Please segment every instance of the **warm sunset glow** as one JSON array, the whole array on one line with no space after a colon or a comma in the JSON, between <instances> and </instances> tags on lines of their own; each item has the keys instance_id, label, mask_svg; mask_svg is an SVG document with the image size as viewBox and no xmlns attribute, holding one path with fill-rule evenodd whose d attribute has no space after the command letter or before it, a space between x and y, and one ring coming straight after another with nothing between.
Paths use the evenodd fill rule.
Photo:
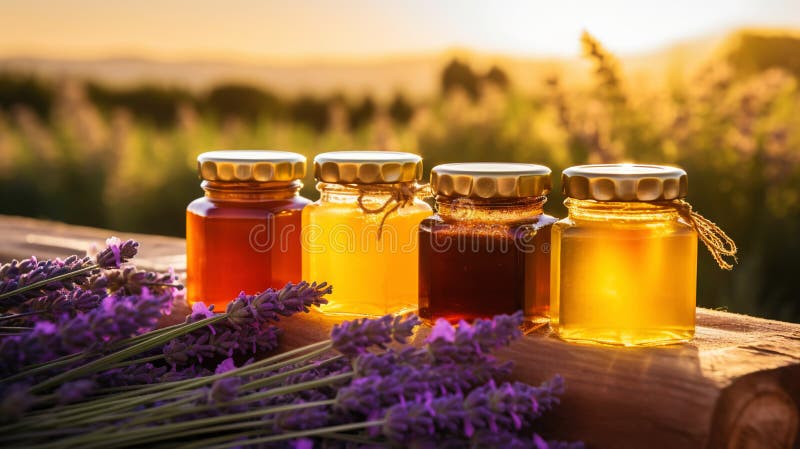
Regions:
<instances>
[{"instance_id":1,"label":"warm sunset glow","mask_svg":"<svg viewBox=\"0 0 800 449\"><path fill-rule=\"evenodd\" d=\"M588 29L603 40L610 50L623 54L647 51L684 39L704 36L743 26L800 27L800 2L789 0L733 0L650 2L613 0L609 1L512 1L496 2L470 1L423 1L313 0L302 2L285 2L250 0L209 1L113 2L90 0L59 2L36 0L5 0L0 6L0 56L90 57L132 55L165 58L215 58L265 60L306 60L312 58L346 58L436 51L456 47L522 55L575 56L581 30Z\"/></svg>"}]
</instances>

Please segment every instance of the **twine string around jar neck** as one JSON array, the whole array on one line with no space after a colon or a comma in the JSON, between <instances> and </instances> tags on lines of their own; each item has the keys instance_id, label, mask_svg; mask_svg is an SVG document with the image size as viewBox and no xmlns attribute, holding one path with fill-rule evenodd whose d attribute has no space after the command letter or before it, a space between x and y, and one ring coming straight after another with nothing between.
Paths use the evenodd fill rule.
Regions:
<instances>
[{"instance_id":1,"label":"twine string around jar neck","mask_svg":"<svg viewBox=\"0 0 800 449\"><path fill-rule=\"evenodd\" d=\"M697 231L699 238L705 245L721 269L728 270L732 270L734 264L738 262L736 255L738 250L735 243L718 225L704 217L693 209L691 204L681 199L669 201L659 202L656 204L672 207ZM732 264L725 258L733 258Z\"/></svg>"},{"instance_id":2,"label":"twine string around jar neck","mask_svg":"<svg viewBox=\"0 0 800 449\"><path fill-rule=\"evenodd\" d=\"M382 238L381 237L384 225L388 217L392 214L397 212L400 208L412 205L415 199L420 198L424 198L432 196L432 192L428 184L422 184L415 182L400 182L402 183L382 184L364 184L355 186L359 193L357 202L362 211L367 214L384 214L381 218L378 230L378 239ZM389 195L389 198L380 206L375 208L371 208L365 205L364 200L365 195Z\"/></svg>"}]
</instances>

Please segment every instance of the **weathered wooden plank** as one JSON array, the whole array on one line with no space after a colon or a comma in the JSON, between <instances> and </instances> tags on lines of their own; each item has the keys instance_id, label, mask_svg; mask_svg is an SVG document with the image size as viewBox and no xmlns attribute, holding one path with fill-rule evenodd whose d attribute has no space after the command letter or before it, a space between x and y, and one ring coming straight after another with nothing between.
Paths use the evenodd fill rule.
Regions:
<instances>
[{"instance_id":1,"label":"weathered wooden plank","mask_svg":"<svg viewBox=\"0 0 800 449\"><path fill-rule=\"evenodd\" d=\"M568 390L556 412L544 420L543 425L550 436L571 439L583 439L596 448L800 448L797 437L800 396L800 325L697 308L697 336L692 343L667 347L627 348L568 344L553 337L544 326L502 352L501 356L516 361L516 378L535 383L559 373L566 378ZM0 216L0 260L25 257L33 254L43 257L65 256L84 250L87 243L101 244L111 234L139 240L142 245L137 264L145 268L162 269L170 265L182 273L185 246L182 239L121 233L21 218ZM313 313L284 320L283 346L291 348L327 338L330 328L341 319ZM421 329L418 339L423 339L428 329Z\"/></svg>"}]
</instances>

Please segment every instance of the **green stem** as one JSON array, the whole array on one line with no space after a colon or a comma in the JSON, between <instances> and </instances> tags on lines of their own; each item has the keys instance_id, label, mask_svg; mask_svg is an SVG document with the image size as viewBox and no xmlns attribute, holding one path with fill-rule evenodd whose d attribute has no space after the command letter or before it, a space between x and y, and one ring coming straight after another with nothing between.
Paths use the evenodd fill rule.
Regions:
<instances>
[{"instance_id":1,"label":"green stem","mask_svg":"<svg viewBox=\"0 0 800 449\"><path fill-rule=\"evenodd\" d=\"M50 283L70 278L99 268L98 264L92 264L67 273L66 273L36 282L2 294L0 294L0 301L5 299L25 292L34 289L44 286Z\"/></svg>"},{"instance_id":2,"label":"green stem","mask_svg":"<svg viewBox=\"0 0 800 449\"><path fill-rule=\"evenodd\" d=\"M341 355L337 355L320 362L307 365L260 379L244 384L240 389L245 391L259 388L270 385L275 382L289 377L293 375L308 371L326 365L344 357Z\"/></svg>"},{"instance_id":3,"label":"green stem","mask_svg":"<svg viewBox=\"0 0 800 449\"><path fill-rule=\"evenodd\" d=\"M235 434L229 434L198 440L200 441L193 441L184 445L178 446L176 447L171 444L170 445L162 446L162 449L202 449L211 444L222 443L228 441L232 438L237 438L237 439L260 435L264 433L264 429L257 429L244 432L239 432ZM265 427L271 422L268 421L264 421ZM189 436L191 436L192 432L189 432Z\"/></svg>"},{"instance_id":4,"label":"green stem","mask_svg":"<svg viewBox=\"0 0 800 449\"><path fill-rule=\"evenodd\" d=\"M70 447L78 445L83 449L88 449L94 447L102 448L121 447L132 445L137 445L140 438L151 437L159 435L168 440L174 432L201 429L210 425L240 421L247 419L260 418L271 414L333 404L335 400L328 400L296 404L291 404L220 416L175 423L171 423L159 426L133 429L118 429L112 424L98 429L93 432L59 441L54 441L41 446L41 449ZM264 426L264 421L255 421L257 425Z\"/></svg>"},{"instance_id":5,"label":"green stem","mask_svg":"<svg viewBox=\"0 0 800 449\"><path fill-rule=\"evenodd\" d=\"M138 364L143 363L160 360L165 358L165 354L157 354L151 356L140 358L118 363L110 366L109 369L120 368Z\"/></svg>"},{"instance_id":6,"label":"green stem","mask_svg":"<svg viewBox=\"0 0 800 449\"><path fill-rule=\"evenodd\" d=\"M202 434L228 432L232 430L248 429L254 427L265 427L268 422L259 420L254 422L252 421L205 427L201 429L196 429L180 432L170 433L167 440L162 435L158 435L148 438L142 438L137 440L137 444L146 443L158 443L162 441L171 441L179 438L196 436ZM216 437L221 443L237 434L228 434ZM176 442L167 447L174 447Z\"/></svg>"},{"instance_id":7,"label":"green stem","mask_svg":"<svg viewBox=\"0 0 800 449\"><path fill-rule=\"evenodd\" d=\"M74 422L115 411L138 405L143 405L158 399L162 399L164 393L173 393L202 386L223 378L238 375L256 374L262 372L268 372L284 366L302 362L330 350L330 341L321 341L255 362L224 373L196 379L190 379L152 385L138 390L109 396L63 408L55 411L45 412L47 417L62 422ZM306 354L277 363L274 362L315 348L317 349ZM44 423L40 420L36 420L30 425L40 426ZM0 427L0 431L11 430L6 427ZM52 425L53 421L49 419L47 425ZM21 422L11 427L18 428Z\"/></svg>"},{"instance_id":8,"label":"green stem","mask_svg":"<svg viewBox=\"0 0 800 449\"><path fill-rule=\"evenodd\" d=\"M346 424L340 425L287 433L245 440L246 441L238 440L232 441L217 445L212 446L202 445L208 449L227 449L233 447L244 445L250 445L294 439L312 436L323 436L327 434L357 430L383 425L386 420L374 420L357 423Z\"/></svg>"},{"instance_id":9,"label":"green stem","mask_svg":"<svg viewBox=\"0 0 800 449\"><path fill-rule=\"evenodd\" d=\"M20 332L29 331L33 329L32 327L10 326L0 326L0 332Z\"/></svg>"},{"instance_id":10,"label":"green stem","mask_svg":"<svg viewBox=\"0 0 800 449\"><path fill-rule=\"evenodd\" d=\"M242 405L266 398L320 387L352 377L354 373L346 373L330 377L274 388L267 391L255 393L240 397L225 404L229 406ZM129 402L104 408L100 410L83 415L73 416L54 421L36 423L49 429L55 426L72 426L86 423L88 419L100 416L104 418L108 416L109 411L123 410L141 404L137 401ZM142 415L143 419L137 420L141 424L152 423L164 418L182 415L190 412L183 409L170 410L171 404L165 404L156 408L161 408L163 414L150 414L152 409L148 409L146 414ZM216 407L215 405L208 404L191 408L190 413L194 413L208 411ZM141 401L147 404L155 399L162 399L163 395L159 398L157 394ZM107 421L106 418L100 421Z\"/></svg>"},{"instance_id":11,"label":"green stem","mask_svg":"<svg viewBox=\"0 0 800 449\"><path fill-rule=\"evenodd\" d=\"M87 358L95 355L99 355L100 351L85 351L60 357L50 361L32 365L26 370L0 380L0 384L46 372L62 366L71 364L83 358ZM111 350L116 350L133 343L137 343L179 328L187 324L181 323L175 325L155 330L133 337L121 340L112 344L109 348Z\"/></svg>"},{"instance_id":12,"label":"green stem","mask_svg":"<svg viewBox=\"0 0 800 449\"><path fill-rule=\"evenodd\" d=\"M110 365L126 359L140 353L156 347L172 339L186 334L228 317L224 314L197 321L193 323L187 324L179 328L136 344L98 359L55 376L31 387L31 392L39 392L48 390L71 380L106 369Z\"/></svg>"},{"instance_id":13,"label":"green stem","mask_svg":"<svg viewBox=\"0 0 800 449\"><path fill-rule=\"evenodd\" d=\"M22 317L34 315L42 313L42 311L32 311L20 313L4 315L0 316L0 321L9 320L20 318Z\"/></svg>"}]
</instances>

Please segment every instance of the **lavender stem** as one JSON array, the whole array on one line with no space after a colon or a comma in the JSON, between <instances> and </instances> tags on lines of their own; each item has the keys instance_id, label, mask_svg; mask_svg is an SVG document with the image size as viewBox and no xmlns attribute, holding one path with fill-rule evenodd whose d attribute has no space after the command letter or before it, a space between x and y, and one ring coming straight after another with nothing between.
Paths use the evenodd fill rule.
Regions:
<instances>
[{"instance_id":1,"label":"lavender stem","mask_svg":"<svg viewBox=\"0 0 800 449\"><path fill-rule=\"evenodd\" d=\"M111 364L124 360L132 356L156 347L174 338L188 333L226 318L225 314L208 318L184 326L180 328L138 343L132 346L105 356L81 366L62 373L31 387L31 392L40 392L57 386L70 380L105 369Z\"/></svg>"}]
</instances>

